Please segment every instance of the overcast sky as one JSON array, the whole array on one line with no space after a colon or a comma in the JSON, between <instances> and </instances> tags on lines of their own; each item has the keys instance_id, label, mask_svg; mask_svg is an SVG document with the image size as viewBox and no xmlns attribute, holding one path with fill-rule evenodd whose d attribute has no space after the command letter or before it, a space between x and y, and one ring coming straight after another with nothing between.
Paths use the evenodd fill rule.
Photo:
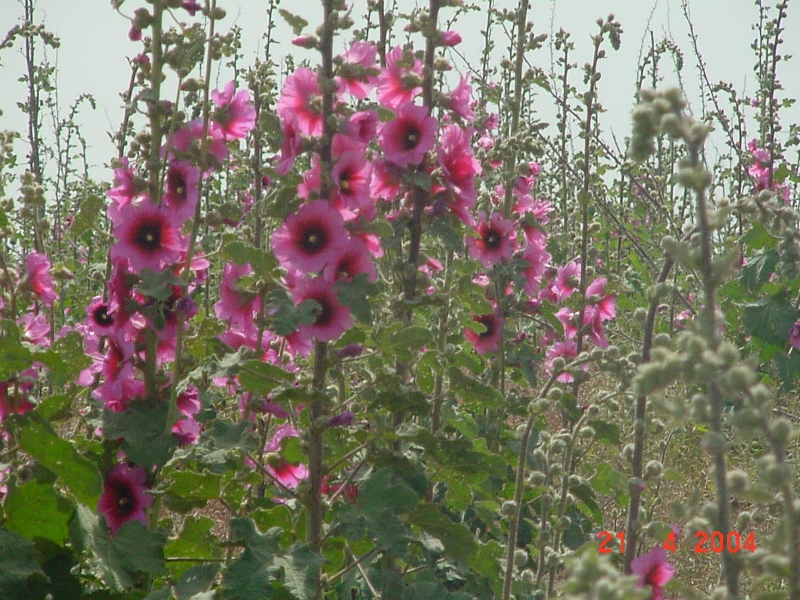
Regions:
<instances>
[{"instance_id":1,"label":"overcast sky","mask_svg":"<svg viewBox=\"0 0 800 600\"><path fill-rule=\"evenodd\" d=\"M111 8L109 0L36 0L38 20L61 39L61 49L47 58L58 66L57 84L62 113L83 93L89 93L98 101L95 112L85 107L78 119L90 147L90 162L99 168L115 154L106 132L117 129L122 113L119 93L125 89L129 75L126 57L137 54L142 44L128 41L129 21ZM680 0L533 0L529 16L536 34L556 32L560 27L570 32L577 47L572 59L580 65L591 59L590 35L596 32L596 19L613 12L624 28L620 52L611 52L602 65L603 76L599 86L600 100L609 112L604 124L621 141L630 132L630 113L637 63L652 30L657 41L665 37L674 40L683 52L686 60L683 76L695 110L699 111L699 77ZM751 29L757 18L757 8L752 0L689 0L691 15L711 81L728 81L743 95L755 91L754 58L750 46L756 33ZM0 128L25 132L25 118L15 103L25 100L25 88L17 81L24 71L20 44L0 53ZM267 25L266 0L219 0L219 5L227 9L226 27L236 24L243 28L243 50L246 65L261 51L261 37ZM785 65L779 75L787 90L784 97L800 97L800 15L790 5L783 52L799 58ZM459 47L476 67L482 44L480 30L485 24L485 12L468 14L457 27L465 42ZM22 0L0 0L0 30L3 34L22 19ZM306 15L312 31L319 21L320 3L316 0L296 0L290 3L285 1L280 6ZM289 44L291 32L281 19L278 25L278 58L289 53L310 57ZM549 71L551 60L549 45L530 55L531 62ZM144 3L140 0L126 0L122 8L127 16ZM800 122L800 109L797 105L784 114L785 121ZM542 96L540 113L546 118L552 114L551 101ZM366 0L356 0L356 26L361 26L358 16L365 12ZM413 8L415 0L398 0L401 11ZM495 6L513 8L516 0L496 0ZM582 89L580 70L575 70L573 84ZM111 179L98 168L93 170L93 177ZM17 152L24 158L24 141L18 141ZM664 84L678 83L671 73ZM441 16L447 19L452 9L443 9ZM219 83L224 84L229 74L221 73ZM496 31L499 46L506 47Z\"/></svg>"}]
</instances>

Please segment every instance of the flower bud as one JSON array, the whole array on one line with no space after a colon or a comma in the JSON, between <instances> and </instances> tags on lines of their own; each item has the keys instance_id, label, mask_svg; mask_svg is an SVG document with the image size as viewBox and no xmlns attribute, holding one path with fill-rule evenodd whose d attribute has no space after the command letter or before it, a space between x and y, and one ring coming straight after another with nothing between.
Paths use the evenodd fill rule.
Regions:
<instances>
[{"instance_id":1,"label":"flower bud","mask_svg":"<svg viewBox=\"0 0 800 600\"><path fill-rule=\"evenodd\" d=\"M518 548L514 551L514 556L513 560L514 564L518 569L526 565L528 561L528 553L524 549Z\"/></svg>"}]
</instances>

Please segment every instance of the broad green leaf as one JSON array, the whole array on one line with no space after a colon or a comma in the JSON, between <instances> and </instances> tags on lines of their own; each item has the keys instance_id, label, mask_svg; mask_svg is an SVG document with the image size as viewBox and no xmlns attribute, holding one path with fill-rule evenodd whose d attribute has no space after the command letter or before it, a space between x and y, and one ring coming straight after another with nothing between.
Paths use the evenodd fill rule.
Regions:
<instances>
[{"instance_id":1,"label":"broad green leaf","mask_svg":"<svg viewBox=\"0 0 800 600\"><path fill-rule=\"evenodd\" d=\"M238 374L239 380L244 389L248 391L263 395L270 393L276 386L282 383L292 381L296 378L294 375L275 365L257 360L248 360L240 369Z\"/></svg>"},{"instance_id":2,"label":"broad green leaf","mask_svg":"<svg viewBox=\"0 0 800 600\"><path fill-rule=\"evenodd\" d=\"M778 253L774 249L769 249L765 251L757 251L748 259L748 263L741 270L741 278L746 287L751 291L756 291L765 283L769 280L771 275L773 274L778 263L779 257Z\"/></svg>"},{"instance_id":3,"label":"broad green leaf","mask_svg":"<svg viewBox=\"0 0 800 600\"><path fill-rule=\"evenodd\" d=\"M35 575L45 576L35 556L33 543L24 537L5 528L0 525L0 598L12 600L27 600L31 598L28 585L30 578Z\"/></svg>"},{"instance_id":4,"label":"broad green leaf","mask_svg":"<svg viewBox=\"0 0 800 600\"><path fill-rule=\"evenodd\" d=\"M19 331L17 325L11 321L4 320L0 322L0 381L4 381L9 379L13 376L31 366L34 360L33 355L27 347L22 344Z\"/></svg>"},{"instance_id":5,"label":"broad green leaf","mask_svg":"<svg viewBox=\"0 0 800 600\"><path fill-rule=\"evenodd\" d=\"M185 470L172 472L166 475L170 481L164 496L165 503L170 509L184 514L193 508L199 508L205 506L209 500L220 497L221 487L221 476L205 470L201 473Z\"/></svg>"},{"instance_id":6,"label":"broad green leaf","mask_svg":"<svg viewBox=\"0 0 800 600\"><path fill-rule=\"evenodd\" d=\"M249 264L257 276L263 278L268 278L277 265L277 261L272 253L264 251L239 241L233 241L225 244L222 249L221 253L224 258L240 265Z\"/></svg>"},{"instance_id":7,"label":"broad green leaf","mask_svg":"<svg viewBox=\"0 0 800 600\"><path fill-rule=\"evenodd\" d=\"M309 600L315 597L315 588L316 574L323 562L323 558L314 553L305 544L296 544L289 553L277 558L275 564L283 569L283 576L286 588L297 600Z\"/></svg>"},{"instance_id":8,"label":"broad green leaf","mask_svg":"<svg viewBox=\"0 0 800 600\"><path fill-rule=\"evenodd\" d=\"M409 521L418 526L427 533L439 539L443 544L448 554L457 558L466 560L477 550L477 544L471 532L464 525L453 522L446 516L433 504L425 503L418 506L409 517Z\"/></svg>"},{"instance_id":9,"label":"broad green leaf","mask_svg":"<svg viewBox=\"0 0 800 600\"><path fill-rule=\"evenodd\" d=\"M795 322L796 312L793 305L783 296L774 296L772 297L764 298L755 303L746 305L743 310L743 323L747 331L752 335L767 343L775 344L782 347L787 343L789 335Z\"/></svg>"},{"instance_id":10,"label":"broad green leaf","mask_svg":"<svg viewBox=\"0 0 800 600\"><path fill-rule=\"evenodd\" d=\"M209 589L213 583L220 569L219 564L215 563L203 564L195 566L186 571L174 585L175 594L178 600L190 600L198 594Z\"/></svg>"},{"instance_id":11,"label":"broad green leaf","mask_svg":"<svg viewBox=\"0 0 800 600\"><path fill-rule=\"evenodd\" d=\"M378 289L377 285L368 281L368 275L365 273L360 273L351 282L343 280L336 283L334 287L338 300L350 309L353 315L358 321L368 324L372 322L372 315L370 303L368 298L377 293Z\"/></svg>"},{"instance_id":12,"label":"broad green leaf","mask_svg":"<svg viewBox=\"0 0 800 600\"><path fill-rule=\"evenodd\" d=\"M455 394L468 404L473 404L485 408L489 408L498 407L500 402L500 394L494 386L488 385L480 381L476 378L465 374L459 369L455 368L450 368L448 372L451 390Z\"/></svg>"},{"instance_id":13,"label":"broad green leaf","mask_svg":"<svg viewBox=\"0 0 800 600\"><path fill-rule=\"evenodd\" d=\"M595 430L595 439L610 444L619 446L620 442L620 427L615 423L599 420L592 420L587 424Z\"/></svg>"},{"instance_id":14,"label":"broad green leaf","mask_svg":"<svg viewBox=\"0 0 800 600\"><path fill-rule=\"evenodd\" d=\"M169 403L150 400L136 400L129 403L126 412L103 411L103 431L106 437L112 439L123 438L122 448L128 458L135 463L146 468L154 466L163 466L170 458L177 445L177 440L166 426L169 407Z\"/></svg>"},{"instance_id":15,"label":"broad green leaf","mask_svg":"<svg viewBox=\"0 0 800 600\"><path fill-rule=\"evenodd\" d=\"M69 502L60 496L53 486L33 480L17 488L12 489L5 501L5 527L10 530L21 534L32 540L38 537L50 540L60 546L66 541L69 533L68 524L73 512Z\"/></svg>"},{"instance_id":16,"label":"broad green leaf","mask_svg":"<svg viewBox=\"0 0 800 600\"><path fill-rule=\"evenodd\" d=\"M80 454L72 443L61 439L55 434L47 423L34 414L27 421L20 429L18 439L21 448L54 474L61 479L78 501L87 506L96 507L102 490L102 477L95 464Z\"/></svg>"},{"instance_id":17,"label":"broad green leaf","mask_svg":"<svg viewBox=\"0 0 800 600\"><path fill-rule=\"evenodd\" d=\"M281 552L277 540L280 533L280 528L273 528L265 534L260 534L251 518L237 518L231 520L231 531L234 539L246 543L245 551L228 566L223 575L221 590L221 597L225 600L250 600L254 598L271 597L270 591L277 587L280 582L281 568L275 564L275 557Z\"/></svg>"}]
</instances>

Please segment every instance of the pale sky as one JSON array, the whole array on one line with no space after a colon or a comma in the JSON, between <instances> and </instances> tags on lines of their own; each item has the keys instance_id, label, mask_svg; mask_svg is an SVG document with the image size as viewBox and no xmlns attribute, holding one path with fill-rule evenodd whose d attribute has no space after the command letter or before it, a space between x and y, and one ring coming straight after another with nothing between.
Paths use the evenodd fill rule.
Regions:
<instances>
[{"instance_id":1,"label":"pale sky","mask_svg":"<svg viewBox=\"0 0 800 600\"><path fill-rule=\"evenodd\" d=\"M125 57L137 54L142 44L127 40L129 21L112 10L109 0L36 0L38 20L62 39L59 52L47 58L58 66L57 84L62 117L82 92L92 94L98 103L94 112L86 104L77 119L91 148L89 156L95 179L111 179L111 173L104 174L102 168L115 154L106 132L117 129L123 112L118 94L126 89L129 73ZM600 100L609 112L603 121L621 143L630 130L630 117L637 63L643 42L649 44L649 30L653 30L656 42L668 36L682 49L686 65L682 74L695 112L699 112L699 77L680 0L533 0L528 18L534 22L534 34L557 32L560 27L570 32L576 47L572 60L580 65L591 60L590 36L597 31L596 19L613 12L624 28L620 52L607 51L609 56L602 64L603 77L599 84ZM758 14L753 0L687 0L711 81L729 81L741 95L755 90L754 59L750 46L756 34L752 29ZM15 104L25 100L25 87L17 81L24 71L20 43L0 53L0 128L26 132L24 116ZM267 29L266 0L218 0L229 14L221 26L238 25L243 28L244 65L249 65L260 50L262 33ZM779 76L787 90L782 97L800 97L800 15L790 4L782 53L799 57L785 64ZM477 69L481 42L480 29L485 26L485 11L467 14L456 27L465 39L459 48ZM281 7L305 14L312 32L320 20L321 5L317 0L282 1ZM22 18L22 0L0 0L0 36ZM293 34L279 16L277 57L292 53L301 58L313 55L288 43ZM549 72L551 61L549 44L529 56L529 60ZM541 94L536 106L543 118L552 119L554 102ZM784 122L800 122L800 107L796 105L783 113ZM121 9L127 16L144 4L141 0L126 0ZM360 16L365 12L366 0L357 0L353 13L357 27L361 27ZM575 69L572 84L583 91L581 68ZM401 12L412 10L414 0L397 0ZM513 8L516 0L496 0L495 6ZM27 151L22 139L15 146L22 161ZM502 49L507 45L496 28L497 45ZM222 72L218 82L221 87L230 76ZM443 9L440 16L445 19L452 14L452 9ZM671 72L664 85L678 83ZM52 130L47 116L46 129Z\"/></svg>"}]
</instances>

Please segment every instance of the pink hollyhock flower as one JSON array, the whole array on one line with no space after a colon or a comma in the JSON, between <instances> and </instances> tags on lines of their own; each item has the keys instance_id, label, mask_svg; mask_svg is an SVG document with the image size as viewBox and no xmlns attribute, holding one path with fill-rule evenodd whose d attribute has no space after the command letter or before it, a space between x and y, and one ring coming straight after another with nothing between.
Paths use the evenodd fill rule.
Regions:
<instances>
[{"instance_id":1,"label":"pink hollyhock flower","mask_svg":"<svg viewBox=\"0 0 800 600\"><path fill-rule=\"evenodd\" d=\"M405 57L402 47L396 45L386 56L386 68L382 70L377 82L378 92L377 96L380 103L389 108L394 109L413 100L422 90L420 85L422 74L422 64L418 59ZM410 68L404 65L411 64Z\"/></svg>"},{"instance_id":2,"label":"pink hollyhock flower","mask_svg":"<svg viewBox=\"0 0 800 600\"><path fill-rule=\"evenodd\" d=\"M204 123L202 119L195 119L176 131L172 136L171 147L184 155L189 153L193 147L202 147L204 152L209 152L220 166L228 157L228 150L225 140L225 134L216 122L208 122L206 133L207 142L203 144ZM204 176L208 175L210 171L204 171Z\"/></svg>"},{"instance_id":3,"label":"pink hollyhock flower","mask_svg":"<svg viewBox=\"0 0 800 600\"><path fill-rule=\"evenodd\" d=\"M172 435L176 437L180 447L194 444L197 440L202 429L201 424L195 420L194 416L190 415L185 418L178 420L173 426L171 430Z\"/></svg>"},{"instance_id":4,"label":"pink hollyhock flower","mask_svg":"<svg viewBox=\"0 0 800 600\"><path fill-rule=\"evenodd\" d=\"M379 136L379 144L384 153L387 160L401 167L420 164L428 151L432 149L435 141L437 125L437 120L429 115L429 108L407 102L399 107L396 118L383 124Z\"/></svg>"},{"instance_id":5,"label":"pink hollyhock flower","mask_svg":"<svg viewBox=\"0 0 800 600\"><path fill-rule=\"evenodd\" d=\"M308 475L308 471L304 464L294 464L290 463L284 458L279 455L282 440L288 437L299 437L297 432L290 424L285 424L276 428L274 435L265 446L266 453L273 453L272 456L268 456L266 468L271 475L286 488L292 489L296 488L300 481L307 479Z\"/></svg>"},{"instance_id":6,"label":"pink hollyhock flower","mask_svg":"<svg viewBox=\"0 0 800 600\"><path fill-rule=\"evenodd\" d=\"M789 341L792 348L799 349L800 347L800 321L797 321L794 325L789 335Z\"/></svg>"},{"instance_id":7,"label":"pink hollyhock flower","mask_svg":"<svg viewBox=\"0 0 800 600\"><path fill-rule=\"evenodd\" d=\"M649 585L651 589L651 600L663 600L663 588L673 576L675 572L674 566L669 563L667 558L667 554L663 547L657 545L649 552L634 559L631 565L632 574L639 576L639 586L642 587Z\"/></svg>"},{"instance_id":8,"label":"pink hollyhock flower","mask_svg":"<svg viewBox=\"0 0 800 600\"><path fill-rule=\"evenodd\" d=\"M3 422L9 415L22 415L34 409L34 405L30 403L24 391L24 387L30 388L30 386L23 386L20 382L4 381L0 381L0 422Z\"/></svg>"},{"instance_id":9,"label":"pink hollyhock flower","mask_svg":"<svg viewBox=\"0 0 800 600\"><path fill-rule=\"evenodd\" d=\"M372 167L370 162L366 160L363 150L351 150L341 153L331 171L331 178L335 187L335 194L331 199L332 205L338 209L346 209L353 211L363 208L370 202L369 191L372 174Z\"/></svg>"},{"instance_id":10,"label":"pink hollyhock flower","mask_svg":"<svg viewBox=\"0 0 800 600\"><path fill-rule=\"evenodd\" d=\"M325 342L337 339L348 329L353 326L353 319L349 309L340 303L337 297L332 285L323 278L318 277L311 279L300 279L291 293L297 305L306 300L312 300L320 304L314 323L299 326L297 333L301 339L309 340L314 339Z\"/></svg>"},{"instance_id":11,"label":"pink hollyhock flower","mask_svg":"<svg viewBox=\"0 0 800 600\"><path fill-rule=\"evenodd\" d=\"M106 477L103 487L103 492L98 503L98 512L104 514L111 534L116 534L120 527L128 521L136 520L147 526L147 516L145 511L152 505L153 498L146 490L146 472L142 467L121 463L111 468Z\"/></svg>"},{"instance_id":12,"label":"pink hollyhock flower","mask_svg":"<svg viewBox=\"0 0 800 600\"><path fill-rule=\"evenodd\" d=\"M605 290L606 278L598 278L588 285L586 291L586 298L592 302L598 309L598 317L604 321L615 318L616 314L616 295L606 295Z\"/></svg>"},{"instance_id":13,"label":"pink hollyhock flower","mask_svg":"<svg viewBox=\"0 0 800 600\"><path fill-rule=\"evenodd\" d=\"M184 249L185 241L175 225L174 216L168 207L158 207L149 199L145 198L137 203L130 203L120 208L114 221L113 234L119 241L111 247L112 258L127 258L132 269L137 272L145 269L158 270L179 260Z\"/></svg>"},{"instance_id":14,"label":"pink hollyhock flower","mask_svg":"<svg viewBox=\"0 0 800 600\"><path fill-rule=\"evenodd\" d=\"M45 306L52 307L53 303L58 297L56 292L49 272L51 265L46 255L34 251L27 255L26 264L26 276L24 281L24 285L41 300Z\"/></svg>"},{"instance_id":15,"label":"pink hollyhock flower","mask_svg":"<svg viewBox=\"0 0 800 600\"><path fill-rule=\"evenodd\" d=\"M44 347L50 347L51 341L49 337L50 331L50 326L44 313L36 313L28 312L18 319L17 324L23 328L23 335L25 340L32 344Z\"/></svg>"},{"instance_id":16,"label":"pink hollyhock flower","mask_svg":"<svg viewBox=\"0 0 800 600\"><path fill-rule=\"evenodd\" d=\"M451 91L449 98L449 108L470 124L474 119L474 113L471 104L471 99L472 89L469 83L469 76L465 75L460 78L458 85Z\"/></svg>"},{"instance_id":17,"label":"pink hollyhock flower","mask_svg":"<svg viewBox=\"0 0 800 600\"><path fill-rule=\"evenodd\" d=\"M355 112L344 126L344 132L346 136L357 140L362 144L367 144L373 140L377 132L377 128L379 120L377 111L373 110Z\"/></svg>"},{"instance_id":18,"label":"pink hollyhock flower","mask_svg":"<svg viewBox=\"0 0 800 600\"><path fill-rule=\"evenodd\" d=\"M553 369L553 360L557 357L563 357L568 363L573 359L577 357L577 343L573 340L558 341L548 348L545 354L546 359L545 364L547 373L552 373ZM568 383L574 381L574 377L569 373L565 371L560 374L557 379L560 382Z\"/></svg>"},{"instance_id":19,"label":"pink hollyhock flower","mask_svg":"<svg viewBox=\"0 0 800 600\"><path fill-rule=\"evenodd\" d=\"M355 276L362 273L367 273L369 282L374 282L377 276L375 267L370 259L370 253L365 243L358 237L353 237L335 262L329 263L323 271L323 276L328 282L332 284L340 280L352 281Z\"/></svg>"},{"instance_id":20,"label":"pink hollyhock flower","mask_svg":"<svg viewBox=\"0 0 800 600\"><path fill-rule=\"evenodd\" d=\"M193 385L189 385L186 390L178 395L177 400L177 408L183 415L188 416L195 415L200 412L201 406L199 395L199 389Z\"/></svg>"},{"instance_id":21,"label":"pink hollyhock flower","mask_svg":"<svg viewBox=\"0 0 800 600\"><path fill-rule=\"evenodd\" d=\"M133 171L130 166L127 158L121 159L122 166L114 170L114 182L116 186L107 193L108 197L119 206L121 206L131 201L141 193L143 189L137 182Z\"/></svg>"},{"instance_id":22,"label":"pink hollyhock flower","mask_svg":"<svg viewBox=\"0 0 800 600\"><path fill-rule=\"evenodd\" d=\"M541 286L542 279L552 258L546 249L544 239L539 243L533 243L529 241L523 252L522 258L530 265L524 269L525 285L525 290L526 294L533 296L537 293Z\"/></svg>"},{"instance_id":23,"label":"pink hollyhock flower","mask_svg":"<svg viewBox=\"0 0 800 600\"><path fill-rule=\"evenodd\" d=\"M350 236L344 226L344 221L340 213L324 200L318 200L304 204L294 213L290 215L272 236L273 251L283 266L293 268L304 273L322 270L326 264L335 262L346 247Z\"/></svg>"},{"instance_id":24,"label":"pink hollyhock flower","mask_svg":"<svg viewBox=\"0 0 800 600\"><path fill-rule=\"evenodd\" d=\"M493 352L498 351L503 327L505 320L498 315L497 311L492 313L484 315L475 315L472 321L483 324L486 330L482 333L478 333L469 328L464 328L464 335L472 345L476 353L483 355L489 352Z\"/></svg>"},{"instance_id":25,"label":"pink hollyhock flower","mask_svg":"<svg viewBox=\"0 0 800 600\"><path fill-rule=\"evenodd\" d=\"M114 330L115 321L110 303L104 300L99 296L95 296L86 309L87 318L86 322L90 330L99 336L106 336L111 334Z\"/></svg>"},{"instance_id":26,"label":"pink hollyhock flower","mask_svg":"<svg viewBox=\"0 0 800 600\"><path fill-rule=\"evenodd\" d=\"M488 221L482 212L476 230L479 235L479 238L468 237L466 241L469 256L474 259L479 260L484 268L490 268L497 264L508 260L517 248L517 241L513 221L504 218L498 213L494 213Z\"/></svg>"},{"instance_id":27,"label":"pink hollyhock flower","mask_svg":"<svg viewBox=\"0 0 800 600\"><path fill-rule=\"evenodd\" d=\"M187 160L171 161L168 168L166 178L166 189L163 198L164 203L170 210L176 221L183 223L194 215L196 206L199 199L199 191L200 171Z\"/></svg>"},{"instance_id":28,"label":"pink hollyhock flower","mask_svg":"<svg viewBox=\"0 0 800 600\"><path fill-rule=\"evenodd\" d=\"M201 11L202 7L197 1L191 0L185 0L182 4L182 8L188 12L190 16L194 17L197 11Z\"/></svg>"},{"instance_id":29,"label":"pink hollyhock flower","mask_svg":"<svg viewBox=\"0 0 800 600\"><path fill-rule=\"evenodd\" d=\"M560 301L570 297L576 290L579 284L581 268L577 261L573 261L558 269L556 278L552 285L552 290L557 300Z\"/></svg>"},{"instance_id":30,"label":"pink hollyhock flower","mask_svg":"<svg viewBox=\"0 0 800 600\"><path fill-rule=\"evenodd\" d=\"M379 159L374 161L372 177L370 185L370 195L374 198L387 201L392 201L397 198L401 190L401 168L386 160Z\"/></svg>"},{"instance_id":31,"label":"pink hollyhock flower","mask_svg":"<svg viewBox=\"0 0 800 600\"><path fill-rule=\"evenodd\" d=\"M252 273L252 269L249 264L238 265L234 263L229 263L224 266L219 301L214 304L215 315L221 320L226 320L243 332L250 331L253 327L253 320L260 306L260 298L255 294L246 292L239 287L238 283L239 279Z\"/></svg>"},{"instance_id":32,"label":"pink hollyhock flower","mask_svg":"<svg viewBox=\"0 0 800 600\"><path fill-rule=\"evenodd\" d=\"M453 194L458 202L471 209L476 203L475 179L481 172L481 167L479 162L472 154L469 132L454 123L443 128L437 150L437 161L442 170L444 184Z\"/></svg>"},{"instance_id":33,"label":"pink hollyhock flower","mask_svg":"<svg viewBox=\"0 0 800 600\"><path fill-rule=\"evenodd\" d=\"M323 133L321 106L317 106L321 93L317 81L316 73L310 69L301 66L292 74L287 77L276 106L276 111L282 120L295 119L297 131L302 135L318 137Z\"/></svg>"},{"instance_id":34,"label":"pink hollyhock flower","mask_svg":"<svg viewBox=\"0 0 800 600\"><path fill-rule=\"evenodd\" d=\"M211 93L212 98L217 107L213 119L219 126L226 140L244 138L255 126L255 110L251 104L249 90L240 90L234 94L234 81L229 81L222 92L214 89Z\"/></svg>"},{"instance_id":35,"label":"pink hollyhock flower","mask_svg":"<svg viewBox=\"0 0 800 600\"><path fill-rule=\"evenodd\" d=\"M300 153L302 141L297 125L297 119L293 112L287 112L282 121L282 130L283 138L280 153L280 157L276 167L276 173L279 175L284 175L289 172Z\"/></svg>"},{"instance_id":36,"label":"pink hollyhock flower","mask_svg":"<svg viewBox=\"0 0 800 600\"><path fill-rule=\"evenodd\" d=\"M376 63L377 48L373 42L355 41L343 56L343 70L348 71L348 65L356 65L368 69L374 67ZM359 99L364 99L368 95L374 84L377 78L373 76L359 77L350 77L340 76L335 78L338 87L338 91L346 92Z\"/></svg>"},{"instance_id":37,"label":"pink hollyhock flower","mask_svg":"<svg viewBox=\"0 0 800 600\"><path fill-rule=\"evenodd\" d=\"M441 33L441 45L448 47L452 47L458 45L462 40L461 36L457 31L449 30Z\"/></svg>"}]
</instances>

